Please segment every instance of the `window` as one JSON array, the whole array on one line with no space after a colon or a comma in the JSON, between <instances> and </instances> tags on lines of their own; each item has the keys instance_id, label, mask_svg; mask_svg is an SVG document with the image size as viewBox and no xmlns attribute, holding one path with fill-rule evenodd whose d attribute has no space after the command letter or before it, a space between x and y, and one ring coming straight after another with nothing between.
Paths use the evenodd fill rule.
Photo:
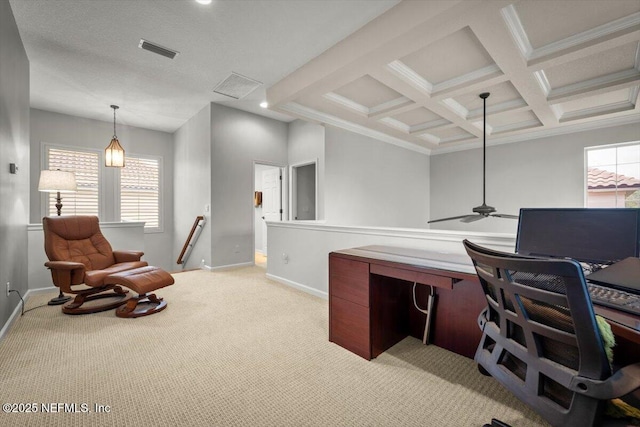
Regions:
<instances>
[{"instance_id":1,"label":"window","mask_svg":"<svg viewBox=\"0 0 640 427\"><path fill-rule=\"evenodd\" d=\"M605 207L636 208L640 207L640 142L590 148L586 149L587 176L586 183L586 207Z\"/></svg>"},{"instance_id":2,"label":"window","mask_svg":"<svg viewBox=\"0 0 640 427\"><path fill-rule=\"evenodd\" d=\"M99 153L94 151L83 151L74 149L53 147L46 147L46 169L69 171L75 172L78 192L62 194L62 215L94 215L99 216L99 179L100 172ZM46 216L56 216L56 193L49 193L45 205Z\"/></svg>"},{"instance_id":3,"label":"window","mask_svg":"<svg viewBox=\"0 0 640 427\"><path fill-rule=\"evenodd\" d=\"M103 178L102 151L43 144L43 156L46 169L57 169L75 172L78 189L76 193L62 193L62 215L95 215L106 221L145 221L145 232L162 232L161 201L161 179L162 157L138 155L125 157L126 167L121 169L113 169L113 173L107 173L106 178L110 180L106 192L103 192ZM43 193L43 215L56 216L56 193ZM108 208L105 213L104 206ZM103 201L104 196L108 199Z\"/></svg>"},{"instance_id":4,"label":"window","mask_svg":"<svg viewBox=\"0 0 640 427\"><path fill-rule=\"evenodd\" d=\"M120 170L120 216L122 221L145 221L145 231L161 231L160 204L160 158L146 157L125 157L125 168Z\"/></svg>"}]
</instances>

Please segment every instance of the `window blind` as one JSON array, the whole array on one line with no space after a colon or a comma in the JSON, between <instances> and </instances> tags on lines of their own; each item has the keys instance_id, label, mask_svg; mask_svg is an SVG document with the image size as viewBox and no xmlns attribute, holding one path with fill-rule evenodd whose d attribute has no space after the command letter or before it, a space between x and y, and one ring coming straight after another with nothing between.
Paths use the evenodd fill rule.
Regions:
<instances>
[{"instance_id":1,"label":"window blind","mask_svg":"<svg viewBox=\"0 0 640 427\"><path fill-rule=\"evenodd\" d=\"M62 211L62 215L94 215L99 216L99 156L97 152L84 151L55 148L49 147L47 157L47 168L51 170L59 169L65 171L71 171L75 173L77 185L77 192L73 193L61 193L63 206ZM49 193L48 202L48 216L57 216L55 205L56 203L56 193Z\"/></svg>"},{"instance_id":2,"label":"window blind","mask_svg":"<svg viewBox=\"0 0 640 427\"><path fill-rule=\"evenodd\" d=\"M157 159L147 158L125 157L126 168L121 169L120 181L121 185L120 202L120 208L121 220L140 221L145 221L145 229L158 229L160 225L160 161Z\"/></svg>"}]
</instances>

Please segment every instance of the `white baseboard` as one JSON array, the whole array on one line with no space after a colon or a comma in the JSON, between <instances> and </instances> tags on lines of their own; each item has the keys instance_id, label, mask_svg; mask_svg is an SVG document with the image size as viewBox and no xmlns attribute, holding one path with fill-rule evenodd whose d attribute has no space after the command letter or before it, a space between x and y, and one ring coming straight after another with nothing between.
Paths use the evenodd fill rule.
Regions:
<instances>
[{"instance_id":1,"label":"white baseboard","mask_svg":"<svg viewBox=\"0 0 640 427\"><path fill-rule=\"evenodd\" d=\"M4 339L5 335L13 324L21 314L22 302L18 300L18 304L0 331L0 342ZM34 289L29 289L22 298L24 299L25 306L31 296L36 294L49 292L59 289L54 286L49 286L51 287L46 287Z\"/></svg>"},{"instance_id":2,"label":"white baseboard","mask_svg":"<svg viewBox=\"0 0 640 427\"><path fill-rule=\"evenodd\" d=\"M0 342L3 340L6 334L15 321L19 316L21 312L21 304L22 304L19 300L16 307L0 331ZM23 298L26 304L26 299L29 293L27 290L27 294Z\"/></svg>"},{"instance_id":3,"label":"white baseboard","mask_svg":"<svg viewBox=\"0 0 640 427\"><path fill-rule=\"evenodd\" d=\"M55 286L50 286L46 287L32 289L29 289L26 295L33 294L43 293L50 292L56 290L57 292L58 288Z\"/></svg>"},{"instance_id":4,"label":"white baseboard","mask_svg":"<svg viewBox=\"0 0 640 427\"><path fill-rule=\"evenodd\" d=\"M302 291L321 298L328 300L328 296L327 292L320 291L316 289L293 281L277 276L267 273L266 277L270 279Z\"/></svg>"},{"instance_id":5,"label":"white baseboard","mask_svg":"<svg viewBox=\"0 0 640 427\"><path fill-rule=\"evenodd\" d=\"M211 271L215 271L231 269L243 267L253 266L254 262L252 260L251 262L247 262L235 264L219 266L214 267L205 265L203 269L206 270Z\"/></svg>"}]
</instances>

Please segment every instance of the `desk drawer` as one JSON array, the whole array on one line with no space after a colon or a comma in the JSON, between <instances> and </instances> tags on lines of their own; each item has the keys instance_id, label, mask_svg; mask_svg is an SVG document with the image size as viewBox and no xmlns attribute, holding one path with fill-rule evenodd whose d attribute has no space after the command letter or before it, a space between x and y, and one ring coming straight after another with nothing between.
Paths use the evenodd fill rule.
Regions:
<instances>
[{"instance_id":1,"label":"desk drawer","mask_svg":"<svg viewBox=\"0 0 640 427\"><path fill-rule=\"evenodd\" d=\"M369 307L369 263L362 262L330 256L329 269L329 291L331 296L335 296L354 303L361 305L365 307Z\"/></svg>"},{"instance_id":2,"label":"desk drawer","mask_svg":"<svg viewBox=\"0 0 640 427\"><path fill-rule=\"evenodd\" d=\"M382 276L391 277L399 279L437 287L447 289L453 289L453 279L450 277L441 276L427 273L418 272L410 270L405 270L400 268L384 266L375 264L371 264L370 271L371 269L371 274L377 274Z\"/></svg>"},{"instance_id":3,"label":"desk drawer","mask_svg":"<svg viewBox=\"0 0 640 427\"><path fill-rule=\"evenodd\" d=\"M334 296L330 296L330 305L331 309L330 324L330 340L344 348L368 360L371 359L370 323L369 310L368 308Z\"/></svg>"}]
</instances>

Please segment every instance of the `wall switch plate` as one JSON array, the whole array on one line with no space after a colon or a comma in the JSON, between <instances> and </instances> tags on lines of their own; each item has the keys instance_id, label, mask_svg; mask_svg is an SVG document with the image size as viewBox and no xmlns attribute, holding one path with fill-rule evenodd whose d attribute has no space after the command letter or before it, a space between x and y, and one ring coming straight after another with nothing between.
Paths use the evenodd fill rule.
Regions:
<instances>
[{"instance_id":1,"label":"wall switch plate","mask_svg":"<svg viewBox=\"0 0 640 427\"><path fill-rule=\"evenodd\" d=\"M7 282L6 285L6 294L8 298L10 294L10 282Z\"/></svg>"},{"instance_id":2,"label":"wall switch plate","mask_svg":"<svg viewBox=\"0 0 640 427\"><path fill-rule=\"evenodd\" d=\"M10 163L10 174L16 174L18 169L15 163Z\"/></svg>"}]
</instances>

